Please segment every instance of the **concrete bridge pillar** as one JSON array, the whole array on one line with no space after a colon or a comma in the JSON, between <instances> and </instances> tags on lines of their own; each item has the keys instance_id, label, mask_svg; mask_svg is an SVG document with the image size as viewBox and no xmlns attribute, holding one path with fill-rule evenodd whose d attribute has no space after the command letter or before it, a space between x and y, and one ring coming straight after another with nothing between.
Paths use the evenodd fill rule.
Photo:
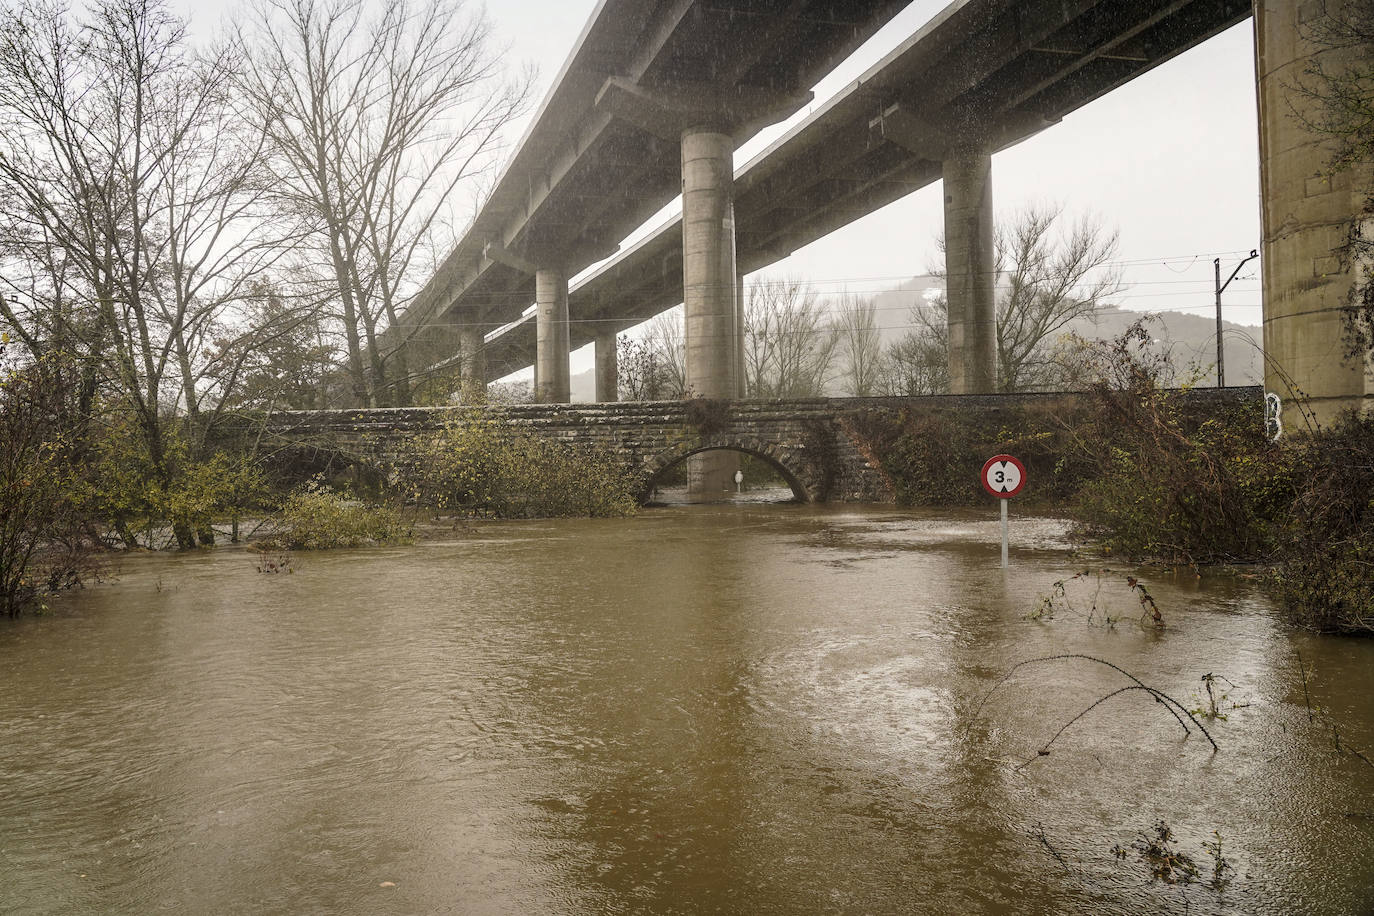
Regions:
<instances>
[{"instance_id":1,"label":"concrete bridge pillar","mask_svg":"<svg viewBox=\"0 0 1374 916\"><path fill-rule=\"evenodd\" d=\"M681 139L683 206L683 267L687 385L691 395L719 399L735 398L739 391L740 324L737 291L733 197L733 137L711 127L694 127L683 132ZM688 458L689 498L706 500L720 497L733 489L733 476L738 467L738 453L716 451Z\"/></svg>"},{"instance_id":2,"label":"concrete bridge pillar","mask_svg":"<svg viewBox=\"0 0 1374 916\"><path fill-rule=\"evenodd\" d=\"M747 367L745 355L746 312L746 294L743 274L739 272L737 264L736 275L736 354L737 380L736 388L739 399L748 397L747 380Z\"/></svg>"},{"instance_id":3,"label":"concrete bridge pillar","mask_svg":"<svg viewBox=\"0 0 1374 916\"><path fill-rule=\"evenodd\" d=\"M557 269L542 268L536 271L536 339L535 400L539 403L566 403L570 402L568 291L568 280L565 272Z\"/></svg>"},{"instance_id":4,"label":"concrete bridge pillar","mask_svg":"<svg viewBox=\"0 0 1374 916\"><path fill-rule=\"evenodd\" d=\"M482 324L480 314L475 314L459 328L459 350L461 362L461 388L462 402L466 404L479 404L485 402L486 384L486 371L484 345L484 337L485 329Z\"/></svg>"},{"instance_id":5,"label":"concrete bridge pillar","mask_svg":"<svg viewBox=\"0 0 1374 916\"><path fill-rule=\"evenodd\" d=\"M613 331L598 334L595 340L595 400L600 403L618 402L618 362L617 353L618 335Z\"/></svg>"},{"instance_id":6,"label":"concrete bridge pillar","mask_svg":"<svg viewBox=\"0 0 1374 916\"><path fill-rule=\"evenodd\" d=\"M686 321L686 378L694 394L712 398L734 398L737 390L737 319L733 190L733 139L727 134L705 129L684 132L682 139L684 292Z\"/></svg>"},{"instance_id":7,"label":"concrete bridge pillar","mask_svg":"<svg viewBox=\"0 0 1374 916\"><path fill-rule=\"evenodd\" d=\"M1358 48L1332 48L1313 41L1324 8L1337 16L1355 0L1326 0L1326 4L1277 0L1255 0L1255 24L1260 135L1266 388L1284 398L1286 430L1303 428L1295 403L1301 393L1319 422L1326 423L1344 409L1374 406L1374 376L1367 361L1345 357L1342 314L1357 273L1341 255L1352 221L1363 213L1368 225L1374 225L1364 210L1374 178L1374 163L1364 162L1335 175L1326 175L1330 142L1307 128L1304 119L1320 120L1319 106L1294 88L1316 83L1303 72L1312 62L1337 73L1349 65L1365 65Z\"/></svg>"},{"instance_id":8,"label":"concrete bridge pillar","mask_svg":"<svg viewBox=\"0 0 1374 916\"><path fill-rule=\"evenodd\" d=\"M996 390L996 258L992 200L991 153L981 147L967 147L950 152L943 164L946 275L948 314L950 391L954 394L990 394Z\"/></svg>"}]
</instances>

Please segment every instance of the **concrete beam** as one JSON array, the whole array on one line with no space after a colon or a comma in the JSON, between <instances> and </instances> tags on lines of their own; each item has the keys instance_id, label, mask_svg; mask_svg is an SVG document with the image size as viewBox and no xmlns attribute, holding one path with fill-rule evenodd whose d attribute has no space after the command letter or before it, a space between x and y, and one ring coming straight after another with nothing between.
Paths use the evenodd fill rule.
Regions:
<instances>
[{"instance_id":1,"label":"concrete beam","mask_svg":"<svg viewBox=\"0 0 1374 916\"><path fill-rule=\"evenodd\" d=\"M490 262L503 265L533 277L537 272L539 268L531 261L524 258L502 245L495 242L488 242L483 249L483 255Z\"/></svg>"},{"instance_id":2,"label":"concrete beam","mask_svg":"<svg viewBox=\"0 0 1374 916\"><path fill-rule=\"evenodd\" d=\"M783 93L751 87L737 87L725 90L714 84L681 82L670 87L644 87L622 77L611 77L604 84L596 100L596 109L666 140L677 140L686 130L704 127L728 134L733 139L752 136L764 127L783 121L814 101L813 92Z\"/></svg>"},{"instance_id":3,"label":"concrete beam","mask_svg":"<svg viewBox=\"0 0 1374 916\"><path fill-rule=\"evenodd\" d=\"M893 104L885 109L879 116L869 122L870 131L875 131L886 140L895 143L915 155L934 161L942 161L950 150L950 139L946 131L900 104Z\"/></svg>"},{"instance_id":4,"label":"concrete beam","mask_svg":"<svg viewBox=\"0 0 1374 916\"><path fill-rule=\"evenodd\" d=\"M658 64L670 47L673 37L684 25L688 15L697 6L698 0L674 0L658 18L657 25L653 32L641 35L637 40L634 55L626 64L624 72L636 81Z\"/></svg>"}]
</instances>

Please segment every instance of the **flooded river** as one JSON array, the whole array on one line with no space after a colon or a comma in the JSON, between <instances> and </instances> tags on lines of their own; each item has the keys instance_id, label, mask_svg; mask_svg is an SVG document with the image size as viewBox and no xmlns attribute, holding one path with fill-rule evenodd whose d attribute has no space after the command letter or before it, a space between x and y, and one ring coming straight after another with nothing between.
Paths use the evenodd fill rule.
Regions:
<instances>
[{"instance_id":1,"label":"flooded river","mask_svg":"<svg viewBox=\"0 0 1374 916\"><path fill-rule=\"evenodd\" d=\"M0 913L814 914L1127 913L1357 914L1374 912L1374 769L1345 747L1374 756L1374 642L1311 637L1283 627L1260 588L1244 581L1143 572L1167 624L1161 632L1139 626L1139 601L1118 575L1071 582L1052 619L1026 619L1054 583L1077 570L1058 521L1015 520L1011 571L999 570L996 511L950 517L882 510L753 505L655 508L632 520L491 523L404 548L295 555L291 574L259 574L253 555L240 550L124 559L115 581L60 599L47 616L0 623ZM1221 749L1138 690L1116 695L1039 749L1090 703L1132 681L1084 658L1025 665L979 705L1013 664L1063 653L1096 656L1200 710L1209 672L1225 719L1200 719ZM1146 853L1161 821L1199 873L1189 884L1159 879Z\"/></svg>"}]
</instances>

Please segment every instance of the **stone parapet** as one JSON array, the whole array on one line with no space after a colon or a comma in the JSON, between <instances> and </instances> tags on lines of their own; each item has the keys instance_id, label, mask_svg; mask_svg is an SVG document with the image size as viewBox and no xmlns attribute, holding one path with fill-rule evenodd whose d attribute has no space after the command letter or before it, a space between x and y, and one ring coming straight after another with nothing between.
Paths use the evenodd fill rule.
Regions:
<instances>
[{"instance_id":1,"label":"stone parapet","mask_svg":"<svg viewBox=\"0 0 1374 916\"><path fill-rule=\"evenodd\" d=\"M1080 393L911 397L834 398L774 400L624 402L593 404L541 404L477 407L429 407L275 412L254 423L273 439L304 444L326 439L334 445L383 464L400 460L411 437L442 429L447 423L472 417L575 445L603 449L621 458L640 480L646 495L662 472L696 453L725 448L754 455L774 465L802 501L889 501L893 498L881 473L869 463L847 431L847 420L870 410L953 411L990 414L1034 404L1052 405L1084 398ZM1190 390L1189 403L1199 408L1261 399L1259 387Z\"/></svg>"}]
</instances>

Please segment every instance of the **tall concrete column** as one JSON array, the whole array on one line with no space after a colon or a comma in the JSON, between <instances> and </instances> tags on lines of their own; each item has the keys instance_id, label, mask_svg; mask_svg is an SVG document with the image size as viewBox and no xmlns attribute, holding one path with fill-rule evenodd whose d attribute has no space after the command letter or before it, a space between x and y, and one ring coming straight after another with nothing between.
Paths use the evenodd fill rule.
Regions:
<instances>
[{"instance_id":1,"label":"tall concrete column","mask_svg":"<svg viewBox=\"0 0 1374 916\"><path fill-rule=\"evenodd\" d=\"M480 316L475 315L459 328L459 343L461 363L461 399L464 404L480 404L485 402L486 384L486 371L484 345L484 337L485 329L480 321Z\"/></svg>"},{"instance_id":2,"label":"tall concrete column","mask_svg":"<svg viewBox=\"0 0 1374 916\"><path fill-rule=\"evenodd\" d=\"M1367 362L1345 357L1341 311L1356 278L1340 255L1352 220L1362 214L1374 176L1374 164L1366 163L1328 178L1324 173L1330 150L1328 142L1302 125L1302 114L1320 118L1315 103L1292 88L1313 82L1303 71L1313 61L1334 72L1356 62L1357 49L1319 47L1309 41L1322 5L1281 0L1255 0L1255 14L1262 199L1265 385L1284 400L1284 427L1290 431L1304 427L1295 402L1305 394L1310 409L1324 425L1345 408L1374 409L1374 374ZM1336 14L1349 0L1327 0L1327 8Z\"/></svg>"},{"instance_id":3,"label":"tall concrete column","mask_svg":"<svg viewBox=\"0 0 1374 916\"><path fill-rule=\"evenodd\" d=\"M990 153L978 147L953 151L943 164L943 182L945 201L945 245L948 316L950 391L955 394L992 393L996 386L996 275Z\"/></svg>"},{"instance_id":4,"label":"tall concrete column","mask_svg":"<svg viewBox=\"0 0 1374 916\"><path fill-rule=\"evenodd\" d=\"M739 272L737 263L736 268L736 324L737 330L736 337L737 397L744 398L748 396L747 383L747 374L748 370L745 354L745 343L746 323L745 319L746 303L746 298L743 274Z\"/></svg>"},{"instance_id":5,"label":"tall concrete column","mask_svg":"<svg viewBox=\"0 0 1374 916\"><path fill-rule=\"evenodd\" d=\"M727 134L703 130L685 132L682 138L684 287L687 380L694 394L712 398L730 398L736 394L736 290L733 207L733 139Z\"/></svg>"},{"instance_id":6,"label":"tall concrete column","mask_svg":"<svg viewBox=\"0 0 1374 916\"><path fill-rule=\"evenodd\" d=\"M535 400L539 403L566 403L570 402L568 295L568 281L564 271L553 269L539 269L536 273L536 343Z\"/></svg>"},{"instance_id":7,"label":"tall concrete column","mask_svg":"<svg viewBox=\"0 0 1374 916\"><path fill-rule=\"evenodd\" d=\"M683 207L683 266L687 384L692 395L724 399L738 396L739 322L738 318L733 197L733 165L734 143L730 135L705 127L684 130L681 140ZM691 457L688 465L689 499L718 499L734 489L733 476L738 467L738 453L716 451Z\"/></svg>"},{"instance_id":8,"label":"tall concrete column","mask_svg":"<svg viewBox=\"0 0 1374 916\"><path fill-rule=\"evenodd\" d=\"M617 353L618 335L612 331L597 335L595 342L595 398L598 403L607 403L618 401L618 364Z\"/></svg>"}]
</instances>

